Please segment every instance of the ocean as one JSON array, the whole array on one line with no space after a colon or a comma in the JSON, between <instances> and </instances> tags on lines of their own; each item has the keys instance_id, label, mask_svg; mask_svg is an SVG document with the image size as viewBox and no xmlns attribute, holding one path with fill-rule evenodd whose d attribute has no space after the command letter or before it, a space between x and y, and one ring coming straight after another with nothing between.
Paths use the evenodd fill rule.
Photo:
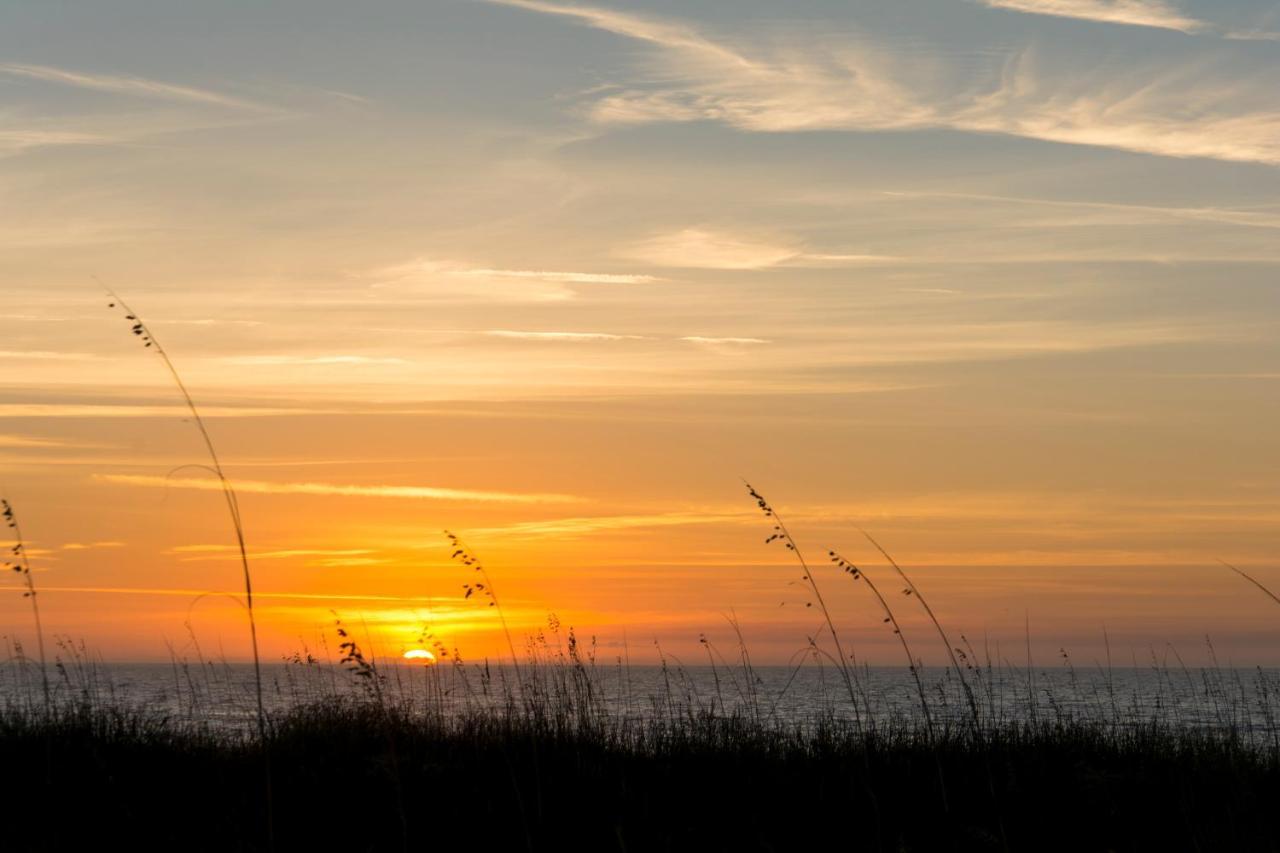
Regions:
<instances>
[{"instance_id":1,"label":"ocean","mask_svg":"<svg viewBox=\"0 0 1280 853\"><path fill-rule=\"evenodd\" d=\"M1016 667L922 668L917 675L902 667L858 667L843 674L836 666L809 663L794 667L605 665L585 662L523 663L518 671L510 663L413 665L400 662L382 662L366 674L327 662L263 664L263 704L270 717L299 705L366 697L416 710L450 714L513 710L539 705L633 719L735 714L770 723L805 726L832 719L876 727L956 726L977 720L984 725L1045 722L1077 722L1124 727L1157 724L1236 733L1267 744L1280 738L1280 669L1209 667ZM256 721L255 676L252 664L215 662L192 663L92 664L81 661L47 668L53 702L136 708L161 716L219 727L249 727ZM0 706L38 708L44 697L38 665L31 661L0 664Z\"/></svg>"}]
</instances>

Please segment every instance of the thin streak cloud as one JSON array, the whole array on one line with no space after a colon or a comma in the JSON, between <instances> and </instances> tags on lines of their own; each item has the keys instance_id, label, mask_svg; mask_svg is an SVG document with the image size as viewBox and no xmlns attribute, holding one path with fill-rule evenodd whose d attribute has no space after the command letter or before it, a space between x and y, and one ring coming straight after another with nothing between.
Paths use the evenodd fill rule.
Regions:
<instances>
[{"instance_id":1,"label":"thin streak cloud","mask_svg":"<svg viewBox=\"0 0 1280 853\"><path fill-rule=\"evenodd\" d=\"M685 336L680 338L681 341L712 346L719 345L760 345L772 343L766 339L747 337L719 337L697 336Z\"/></svg>"},{"instance_id":2,"label":"thin streak cloud","mask_svg":"<svg viewBox=\"0 0 1280 853\"><path fill-rule=\"evenodd\" d=\"M1280 214L1264 211L1211 207L1172 207L1111 202L1044 199L974 193L900 191L885 192L888 197L911 199L950 199L1057 208L1131 213L1145 216L1149 220L1206 222L1251 228L1280 229Z\"/></svg>"},{"instance_id":3,"label":"thin streak cloud","mask_svg":"<svg viewBox=\"0 0 1280 853\"><path fill-rule=\"evenodd\" d=\"M902 262L904 258L874 254L837 254L808 252L782 238L755 237L701 228L688 228L679 231L657 235L624 247L618 252L620 256L663 267L729 270L759 270L782 266L837 266Z\"/></svg>"},{"instance_id":4,"label":"thin streak cloud","mask_svg":"<svg viewBox=\"0 0 1280 853\"><path fill-rule=\"evenodd\" d=\"M468 276L525 279L549 282L568 283L631 284L654 282L660 279L650 275L615 274L583 272L490 269L464 269L460 273Z\"/></svg>"},{"instance_id":5,"label":"thin streak cloud","mask_svg":"<svg viewBox=\"0 0 1280 853\"><path fill-rule=\"evenodd\" d=\"M47 351L22 351L0 350L0 360L61 361L76 361L93 360L94 356L82 353Z\"/></svg>"},{"instance_id":6,"label":"thin streak cloud","mask_svg":"<svg viewBox=\"0 0 1280 853\"><path fill-rule=\"evenodd\" d=\"M769 268L802 255L801 251L792 247L699 228L691 228L672 233L663 234L638 242L622 250L622 256L658 266L734 270L751 270Z\"/></svg>"},{"instance_id":7,"label":"thin streak cloud","mask_svg":"<svg viewBox=\"0 0 1280 853\"><path fill-rule=\"evenodd\" d=\"M368 557L378 552L368 549L283 549L277 550L253 552L249 554L251 559L262 560L308 558L347 558ZM234 546L210 545L191 545L172 548L169 553L181 556L183 562L213 561L239 557L239 549Z\"/></svg>"},{"instance_id":8,"label":"thin streak cloud","mask_svg":"<svg viewBox=\"0 0 1280 853\"><path fill-rule=\"evenodd\" d=\"M492 337L524 340L543 341L586 342L604 342L634 340L646 340L645 336L602 333L568 332L557 331L485 330L481 334Z\"/></svg>"},{"instance_id":9,"label":"thin streak cloud","mask_svg":"<svg viewBox=\"0 0 1280 853\"><path fill-rule=\"evenodd\" d=\"M1160 0L980 0L986 7L1040 15L1173 30L1185 33L1195 33L1209 26L1204 22L1184 15L1171 5Z\"/></svg>"},{"instance_id":10,"label":"thin streak cloud","mask_svg":"<svg viewBox=\"0 0 1280 853\"><path fill-rule=\"evenodd\" d=\"M50 592L96 594L174 596L188 598L215 595L239 598L243 593L191 588L146 588L99 586L51 586L42 584L40 588L41 593ZM438 608L439 599L428 596L397 596L356 593L350 594L334 593L271 592L254 589L254 599L286 599L329 601L415 602L420 602ZM21 587L10 585L1 588L10 588L16 591ZM433 616L439 616L433 608Z\"/></svg>"},{"instance_id":11,"label":"thin streak cloud","mask_svg":"<svg viewBox=\"0 0 1280 853\"><path fill-rule=\"evenodd\" d=\"M559 284L642 284L661 280L653 275L643 274L610 273L589 271L539 270L480 267L457 262L420 257L404 263L386 266L372 271L371 276L378 279L391 280L409 279L426 276L438 276L475 279L524 280L535 282Z\"/></svg>"},{"instance_id":12,"label":"thin streak cloud","mask_svg":"<svg viewBox=\"0 0 1280 853\"><path fill-rule=\"evenodd\" d=\"M309 356L262 355L264 356L234 356L223 359L225 363L250 366L348 366L405 364L406 360L393 357L373 357L349 355Z\"/></svg>"},{"instance_id":13,"label":"thin streak cloud","mask_svg":"<svg viewBox=\"0 0 1280 853\"><path fill-rule=\"evenodd\" d=\"M642 274L571 270L510 269L429 258L418 257L406 262L387 265L356 273L356 277L370 281L370 286L376 289L396 289L410 294L448 301L469 301L480 298L511 302L560 302L578 298L578 287L589 285L627 285L646 284L662 280L653 275Z\"/></svg>"},{"instance_id":14,"label":"thin streak cloud","mask_svg":"<svg viewBox=\"0 0 1280 853\"><path fill-rule=\"evenodd\" d=\"M66 86L140 97L176 101L192 102L250 111L273 111L273 108L248 100L205 89L172 84L140 77L74 71L49 66L6 63L0 65L0 73Z\"/></svg>"},{"instance_id":15,"label":"thin streak cloud","mask_svg":"<svg viewBox=\"0 0 1280 853\"><path fill-rule=\"evenodd\" d=\"M122 141L120 137L100 133L29 128L10 129L0 129L0 153L21 153L27 150L46 147L80 145L103 145L112 144Z\"/></svg>"},{"instance_id":16,"label":"thin streak cloud","mask_svg":"<svg viewBox=\"0 0 1280 853\"><path fill-rule=\"evenodd\" d=\"M364 485L348 485L321 483L287 483L245 480L235 480L234 485L237 492L258 494L367 497L493 503L574 503L583 500L572 495L540 493L515 493L420 486ZM221 491L224 487L219 480L212 478L171 478L141 475L95 475L94 480L121 485L213 491Z\"/></svg>"},{"instance_id":17,"label":"thin streak cloud","mask_svg":"<svg viewBox=\"0 0 1280 853\"><path fill-rule=\"evenodd\" d=\"M743 513L705 513L687 512L656 514L565 518L534 522L528 522L468 531L469 535L519 538L574 537L592 534L625 530L722 523L743 523Z\"/></svg>"},{"instance_id":18,"label":"thin streak cloud","mask_svg":"<svg viewBox=\"0 0 1280 853\"><path fill-rule=\"evenodd\" d=\"M0 448L11 448L32 449L55 448L60 449L89 447L89 445L56 439L10 434L0 434Z\"/></svg>"},{"instance_id":19,"label":"thin streak cloud","mask_svg":"<svg viewBox=\"0 0 1280 853\"><path fill-rule=\"evenodd\" d=\"M48 404L0 403L0 418L156 418L190 418L190 409L180 406L151 405L54 403ZM319 414L340 414L345 412L341 409L310 409L279 407L251 407L209 406L201 408L201 415L205 418L300 416Z\"/></svg>"}]
</instances>

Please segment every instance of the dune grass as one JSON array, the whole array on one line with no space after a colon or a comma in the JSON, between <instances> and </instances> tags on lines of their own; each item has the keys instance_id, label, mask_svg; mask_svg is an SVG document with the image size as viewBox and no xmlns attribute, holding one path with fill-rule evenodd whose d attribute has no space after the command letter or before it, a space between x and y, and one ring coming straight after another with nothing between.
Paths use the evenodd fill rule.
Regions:
<instances>
[{"instance_id":1,"label":"dune grass","mask_svg":"<svg viewBox=\"0 0 1280 853\"><path fill-rule=\"evenodd\" d=\"M212 436L196 402L168 353L147 324L130 306L111 289L104 286L109 299L108 309L120 311L123 317L130 325L130 332L160 359L190 414L209 460L207 465L184 466L205 470L216 478L220 486L232 526L233 536L242 570L245 594L244 603L247 615L252 656L255 669L258 713L260 731L265 728L265 712L262 700L261 662L254 606L253 585L250 569L245 530L237 494L225 471Z\"/></svg>"},{"instance_id":2,"label":"dune grass","mask_svg":"<svg viewBox=\"0 0 1280 853\"><path fill-rule=\"evenodd\" d=\"M355 691L304 701L270 717L266 741L259 742L255 728L222 729L141 708L66 702L48 712L0 711L0 760L10 773L6 807L5 850L85 850L104 837L130 840L139 848L226 850L328 849L733 850L846 849L869 850L1273 850L1280 835L1280 762L1274 750L1259 749L1228 733L1199 731L1158 720L1120 727L1062 720L988 726L978 738L970 726L866 728L849 718L828 717L803 726L699 709L675 717L611 715L582 704L582 693L549 691L482 709L435 715L380 693ZM271 824L256 785L264 749L275 771ZM574 678L560 663L525 663L545 679Z\"/></svg>"}]
</instances>

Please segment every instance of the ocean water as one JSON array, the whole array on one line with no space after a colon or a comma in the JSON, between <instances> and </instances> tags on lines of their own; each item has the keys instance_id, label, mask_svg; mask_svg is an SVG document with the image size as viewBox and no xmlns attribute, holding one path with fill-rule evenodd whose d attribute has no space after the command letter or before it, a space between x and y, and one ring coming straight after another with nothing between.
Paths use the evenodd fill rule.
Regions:
<instances>
[{"instance_id":1,"label":"ocean water","mask_svg":"<svg viewBox=\"0 0 1280 853\"><path fill-rule=\"evenodd\" d=\"M874 667L852 670L849 682L834 666L767 667L682 667L550 664L498 665L409 665L397 662L378 665L376 676L363 676L333 663L263 665L264 707L273 715L301 704L370 695L418 709L444 713L521 708L527 703L590 709L621 719L676 718L711 712L804 726L831 717L865 725L911 727L923 725L926 710L934 725L966 724L976 716L986 725L1038 721L1076 721L1135 727L1155 721L1202 730L1233 731L1264 744L1280 738L1280 669L1192 668L987 668L962 670L964 681L950 668L924 668L917 679L906 668ZM253 665L207 662L163 664L76 664L49 666L51 692L55 701L83 701L102 706L137 706L159 715L216 726L249 727L257 720ZM0 706L39 707L43 693L38 665L11 661L0 666Z\"/></svg>"}]
</instances>

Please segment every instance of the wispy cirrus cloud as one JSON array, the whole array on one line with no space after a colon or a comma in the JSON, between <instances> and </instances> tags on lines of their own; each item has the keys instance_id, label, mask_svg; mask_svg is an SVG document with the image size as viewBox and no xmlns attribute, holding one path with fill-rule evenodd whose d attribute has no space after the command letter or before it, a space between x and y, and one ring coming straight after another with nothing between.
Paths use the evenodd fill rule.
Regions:
<instances>
[{"instance_id":1,"label":"wispy cirrus cloud","mask_svg":"<svg viewBox=\"0 0 1280 853\"><path fill-rule=\"evenodd\" d=\"M80 448L93 446L64 440L32 436L8 434L0 434L0 448L13 449L11 448L30 449L55 448L61 449L68 448Z\"/></svg>"},{"instance_id":2,"label":"wispy cirrus cloud","mask_svg":"<svg viewBox=\"0 0 1280 853\"><path fill-rule=\"evenodd\" d=\"M663 267L731 270L761 270L783 265L832 266L893 262L900 259L889 256L873 254L835 254L810 252L789 241L775 237L742 235L704 228L688 228L661 234L622 247L617 254L623 257Z\"/></svg>"},{"instance_id":3,"label":"wispy cirrus cloud","mask_svg":"<svg viewBox=\"0 0 1280 853\"><path fill-rule=\"evenodd\" d=\"M588 94L587 114L600 124L711 121L754 132L926 130L942 129L1007 135L1060 143L1096 146L1163 156L1280 164L1280 114L1275 110L1273 73L1241 75L1237 68L1215 73L1211 58L1192 64L1180 57L1082 68L1072 73L1041 68L1034 50L1002 51L1004 58L979 67L949 67L946 52L938 50L927 72L890 50L855 35L831 35L801 40L789 32L722 37L696 25L592 7L531 0L488 0L537 13L553 15L648 44L655 50L636 80ZM1133 19L1143 7L1151 20L1193 29L1199 23L1153 3L1135 2L1125 7ZM1073 0L1076 9L1119 9L1121 5ZM1050 0L1007 0L1047 8Z\"/></svg>"},{"instance_id":4,"label":"wispy cirrus cloud","mask_svg":"<svg viewBox=\"0 0 1280 853\"><path fill-rule=\"evenodd\" d=\"M95 586L52 586L41 584L40 592L166 596L193 598L211 595L226 595L233 598L239 597L243 592L223 592L194 588L162 588ZM438 605L439 599L428 596L402 596L355 593L350 594L336 593L261 591L254 589L254 598L315 601L421 602L433 606ZM433 608L433 617L439 616Z\"/></svg>"},{"instance_id":5,"label":"wispy cirrus cloud","mask_svg":"<svg viewBox=\"0 0 1280 853\"><path fill-rule=\"evenodd\" d=\"M78 361L93 360L95 356L84 353L53 351L23 350L0 350L0 360L33 361Z\"/></svg>"},{"instance_id":6,"label":"wispy cirrus cloud","mask_svg":"<svg viewBox=\"0 0 1280 853\"><path fill-rule=\"evenodd\" d=\"M256 551L249 554L250 558L257 560L280 560L320 558L321 562L353 560L369 561L377 552L370 549L333 549L291 548L287 549ZM213 561L229 558L238 558L239 550L235 545L215 545L198 544L174 547L167 552L178 556L184 562Z\"/></svg>"},{"instance_id":7,"label":"wispy cirrus cloud","mask_svg":"<svg viewBox=\"0 0 1280 853\"><path fill-rule=\"evenodd\" d=\"M490 503L576 503L584 499L571 495L548 493L517 493L422 486L372 485L352 485L304 482L273 482L236 479L233 484L237 492L256 494L367 497ZM175 478L141 475L95 475L94 480L121 485L213 491L222 491L224 485L216 478Z\"/></svg>"},{"instance_id":8,"label":"wispy cirrus cloud","mask_svg":"<svg viewBox=\"0 0 1280 853\"><path fill-rule=\"evenodd\" d=\"M686 342L710 346L747 346L768 344L772 342L766 339L747 337L719 337L697 336L684 336L679 339Z\"/></svg>"},{"instance_id":9,"label":"wispy cirrus cloud","mask_svg":"<svg viewBox=\"0 0 1280 853\"><path fill-rule=\"evenodd\" d=\"M603 342L637 340L646 340L645 336L638 335L586 332L498 330L486 330L479 333L486 336L510 339L537 341L588 342Z\"/></svg>"},{"instance_id":10,"label":"wispy cirrus cloud","mask_svg":"<svg viewBox=\"0 0 1280 853\"><path fill-rule=\"evenodd\" d=\"M263 321L239 319L197 318L187 319L164 319L164 326L179 325L205 327L228 326L249 327L260 327L266 325Z\"/></svg>"},{"instance_id":11,"label":"wispy cirrus cloud","mask_svg":"<svg viewBox=\"0 0 1280 853\"><path fill-rule=\"evenodd\" d=\"M736 270L751 270L771 267L800 255L801 251L795 247L758 240L753 240L726 233L697 228L690 228L671 233L663 234L635 243L621 250L622 256L658 266Z\"/></svg>"},{"instance_id":12,"label":"wispy cirrus cloud","mask_svg":"<svg viewBox=\"0 0 1280 853\"><path fill-rule=\"evenodd\" d=\"M245 110L231 111L200 111L199 116L191 109L158 110L142 112L106 113L56 118L17 114L0 114L0 157L14 156L45 148L80 146L113 146L128 145L159 136L251 125L276 120L283 114L279 111L268 112L264 109L251 113ZM100 228L114 230L113 223L96 223Z\"/></svg>"},{"instance_id":13,"label":"wispy cirrus cloud","mask_svg":"<svg viewBox=\"0 0 1280 853\"><path fill-rule=\"evenodd\" d=\"M65 403L0 403L0 418L31 418L35 419L54 418L150 418L155 417L178 418L189 418L190 410L182 406L125 404ZM343 409L316 409L312 408L210 406L201 408L201 415L205 418L298 416L317 414L332 414L343 413Z\"/></svg>"},{"instance_id":14,"label":"wispy cirrus cloud","mask_svg":"<svg viewBox=\"0 0 1280 853\"><path fill-rule=\"evenodd\" d=\"M728 513L675 512L667 513L564 518L533 522L526 522L469 531L472 535L502 538L533 539L551 537L563 537L572 538L588 535L638 529L651 529L678 526L729 523L740 524L753 521L741 513Z\"/></svg>"},{"instance_id":15,"label":"wispy cirrus cloud","mask_svg":"<svg viewBox=\"0 0 1280 853\"><path fill-rule=\"evenodd\" d=\"M420 257L406 262L384 266L359 274L359 277L371 280L374 287L406 290L417 294L446 298L465 298L484 297L518 301L556 301L576 298L575 285L626 285L645 284L662 280L654 275L595 271L516 269L500 268L432 258Z\"/></svg>"},{"instance_id":16,"label":"wispy cirrus cloud","mask_svg":"<svg viewBox=\"0 0 1280 853\"><path fill-rule=\"evenodd\" d=\"M1202 21L1185 15L1164 0L979 0L987 7L1040 15L1173 30L1191 34L1206 29L1209 25Z\"/></svg>"},{"instance_id":17,"label":"wispy cirrus cloud","mask_svg":"<svg viewBox=\"0 0 1280 853\"><path fill-rule=\"evenodd\" d=\"M1246 30L1230 31L1224 34L1224 38L1231 40L1242 41L1257 41L1280 42L1280 32L1258 30Z\"/></svg>"},{"instance_id":18,"label":"wispy cirrus cloud","mask_svg":"<svg viewBox=\"0 0 1280 853\"><path fill-rule=\"evenodd\" d=\"M1207 223L1264 229L1280 229L1280 212L1218 207L1185 207L1009 196L994 194L932 191L890 191L883 194L891 198L955 200L981 202L1019 207L1039 207L1080 212L1084 214L1099 214L1110 222L1126 222L1132 224L1151 224L1185 222L1198 224ZM1089 223L1102 221L1097 217L1080 220ZM1008 223L1016 227L1019 221Z\"/></svg>"},{"instance_id":19,"label":"wispy cirrus cloud","mask_svg":"<svg viewBox=\"0 0 1280 853\"><path fill-rule=\"evenodd\" d=\"M385 365L406 364L406 360L395 357L381 357L350 355L317 355L313 356L275 355L259 355L257 356L228 356L221 360L229 364L253 366L339 366Z\"/></svg>"},{"instance_id":20,"label":"wispy cirrus cloud","mask_svg":"<svg viewBox=\"0 0 1280 853\"><path fill-rule=\"evenodd\" d=\"M651 275L619 274L587 272L533 270L516 270L477 268L457 270L457 274L478 278L495 278L528 279L538 281L566 283L625 284L648 283L659 279Z\"/></svg>"},{"instance_id":21,"label":"wispy cirrus cloud","mask_svg":"<svg viewBox=\"0 0 1280 853\"><path fill-rule=\"evenodd\" d=\"M571 18L602 30L668 47L678 48L701 54L711 59L747 66L751 62L734 50L683 25L592 6L580 5L568 6L543 0L487 0L492 3L520 8L535 12Z\"/></svg>"},{"instance_id":22,"label":"wispy cirrus cloud","mask_svg":"<svg viewBox=\"0 0 1280 853\"><path fill-rule=\"evenodd\" d=\"M400 279L424 276L454 277L477 280L491 279L522 280L547 283L568 284L636 284L658 281L653 275L580 271L512 269L481 267L452 261L426 258L417 258L408 262L382 267L373 271L372 276L379 278Z\"/></svg>"},{"instance_id":23,"label":"wispy cirrus cloud","mask_svg":"<svg viewBox=\"0 0 1280 853\"><path fill-rule=\"evenodd\" d=\"M121 137L115 135L95 132L48 129L29 127L25 128L0 128L0 155L9 154L19 154L25 151L44 147L111 144L121 141Z\"/></svg>"},{"instance_id":24,"label":"wispy cirrus cloud","mask_svg":"<svg viewBox=\"0 0 1280 853\"><path fill-rule=\"evenodd\" d=\"M0 73L47 83L124 95L173 101L182 101L256 112L272 112L274 108L249 100L206 89L169 83L141 77L78 71L42 65L11 63L0 63Z\"/></svg>"}]
</instances>

